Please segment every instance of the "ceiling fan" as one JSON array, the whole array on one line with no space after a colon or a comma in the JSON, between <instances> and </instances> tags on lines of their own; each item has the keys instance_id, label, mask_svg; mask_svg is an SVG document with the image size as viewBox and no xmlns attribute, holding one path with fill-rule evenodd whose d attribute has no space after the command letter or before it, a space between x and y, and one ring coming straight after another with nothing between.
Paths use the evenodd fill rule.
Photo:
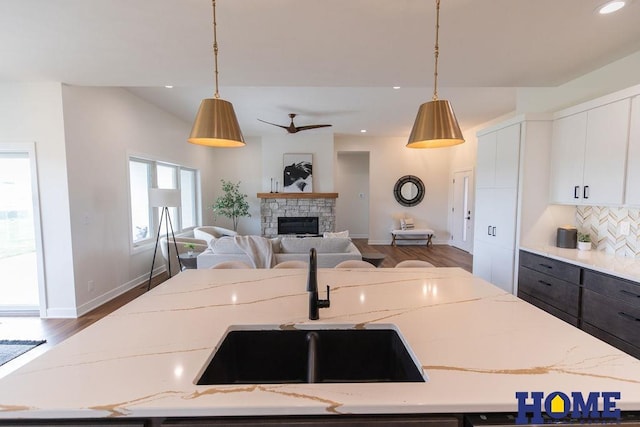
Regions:
<instances>
[{"instance_id":1,"label":"ceiling fan","mask_svg":"<svg viewBox=\"0 0 640 427\"><path fill-rule=\"evenodd\" d=\"M287 126L272 123L259 119L258 120L265 123L285 129L288 133L292 134L296 133L300 131L308 130L333 126L330 124L320 124L300 126L295 126L293 119L297 116L293 112L288 115L291 119L291 123Z\"/></svg>"}]
</instances>

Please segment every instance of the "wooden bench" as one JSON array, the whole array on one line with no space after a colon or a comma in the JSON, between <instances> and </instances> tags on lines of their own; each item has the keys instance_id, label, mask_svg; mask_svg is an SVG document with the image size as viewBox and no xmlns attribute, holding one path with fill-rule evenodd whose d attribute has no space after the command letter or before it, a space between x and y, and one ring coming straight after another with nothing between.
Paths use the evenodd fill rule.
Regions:
<instances>
[{"instance_id":1,"label":"wooden bench","mask_svg":"<svg viewBox=\"0 0 640 427\"><path fill-rule=\"evenodd\" d=\"M434 233L434 231L430 229L413 229L403 230L398 229L398 230L391 230L392 238L392 246L397 246L395 241L402 240L426 240L426 246L432 245L432 240Z\"/></svg>"}]
</instances>

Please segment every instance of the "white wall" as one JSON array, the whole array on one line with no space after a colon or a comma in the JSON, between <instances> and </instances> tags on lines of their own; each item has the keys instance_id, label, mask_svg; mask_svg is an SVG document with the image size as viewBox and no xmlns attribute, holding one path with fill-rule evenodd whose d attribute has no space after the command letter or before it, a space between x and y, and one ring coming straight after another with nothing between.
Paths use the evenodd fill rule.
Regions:
<instances>
[{"instance_id":1,"label":"white wall","mask_svg":"<svg viewBox=\"0 0 640 427\"><path fill-rule=\"evenodd\" d=\"M278 181L280 190L282 192L283 172L283 153L313 153L313 192L334 192L334 137L332 133L317 131L311 131L294 134L284 134L280 136L267 136L262 138L262 192L270 192L270 178Z\"/></svg>"},{"instance_id":2,"label":"white wall","mask_svg":"<svg viewBox=\"0 0 640 427\"><path fill-rule=\"evenodd\" d=\"M450 151L446 148L423 150L405 148L407 138L355 137L335 137L336 152L357 151L370 153L370 210L369 243L374 244L389 244L391 240L390 231L396 224L398 218L404 215L415 218L418 227L424 226L434 229L435 233L434 243L443 243L449 241L448 212ZM425 198L417 207L402 207L394 198L393 191L396 180L405 175L416 175L424 182L426 189ZM356 211L351 215L359 215Z\"/></svg>"},{"instance_id":3,"label":"white wall","mask_svg":"<svg viewBox=\"0 0 640 427\"><path fill-rule=\"evenodd\" d=\"M549 88L519 88L517 92L517 113L544 112L553 112L604 95L636 85L640 83L640 50L626 57L577 78L557 87Z\"/></svg>"},{"instance_id":4,"label":"white wall","mask_svg":"<svg viewBox=\"0 0 640 427\"><path fill-rule=\"evenodd\" d=\"M336 190L339 194L336 204L336 231L349 230L351 238L369 238L369 230L370 190L369 186L370 176L368 152L338 152L336 166Z\"/></svg>"},{"instance_id":5,"label":"white wall","mask_svg":"<svg viewBox=\"0 0 640 427\"><path fill-rule=\"evenodd\" d=\"M44 316L53 317L74 317L76 305L73 285L74 281L69 204L69 195L67 187L67 178L61 85L57 83L30 83L28 84L0 84L0 142L8 143L23 142L35 142L38 167L38 183L39 189L43 247L45 257L44 270L46 299Z\"/></svg>"},{"instance_id":6,"label":"white wall","mask_svg":"<svg viewBox=\"0 0 640 427\"><path fill-rule=\"evenodd\" d=\"M259 137L245 137L246 146L232 149L224 148L212 148L211 152L213 161L209 166L211 170L211 181L212 193L202 194L205 199L205 211L202 224L223 226L232 229L232 220L224 217L215 218L210 207L218 196L222 196L221 179L234 182L240 182L240 191L247 194L250 207L250 218L240 218L238 230L241 234L251 234L260 235L261 231L260 224L260 200L256 197L257 193L263 191L262 154L262 143Z\"/></svg>"},{"instance_id":7,"label":"white wall","mask_svg":"<svg viewBox=\"0 0 640 427\"><path fill-rule=\"evenodd\" d=\"M213 151L209 148L190 144L186 141L191 125L133 95L124 89L108 88L77 87L63 85L62 89L68 182L70 198L70 216L74 279L68 282L66 286L75 286L75 295L78 312L82 314L132 287L148 278L153 251L153 245L142 251L131 251L129 237L128 155L134 154L199 169L201 173L202 193L206 195L214 194L212 178ZM56 162L64 170L64 156ZM95 284L91 293L87 287L90 280Z\"/></svg>"}]
</instances>

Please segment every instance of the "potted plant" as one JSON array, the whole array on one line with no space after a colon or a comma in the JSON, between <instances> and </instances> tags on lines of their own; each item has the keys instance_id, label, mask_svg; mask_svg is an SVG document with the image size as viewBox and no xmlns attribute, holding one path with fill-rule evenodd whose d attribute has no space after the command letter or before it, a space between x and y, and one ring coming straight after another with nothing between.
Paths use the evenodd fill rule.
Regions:
<instances>
[{"instance_id":1,"label":"potted plant","mask_svg":"<svg viewBox=\"0 0 640 427\"><path fill-rule=\"evenodd\" d=\"M577 245L579 250L591 250L591 238L589 233L586 233L578 232L578 241Z\"/></svg>"},{"instance_id":2,"label":"potted plant","mask_svg":"<svg viewBox=\"0 0 640 427\"><path fill-rule=\"evenodd\" d=\"M233 230L237 231L239 219L246 216L250 217L249 210L249 205L247 201L247 195L241 193L239 189L240 182L234 183L224 180L221 180L224 194L216 199L214 203L211 207L215 215L221 215L232 219L233 225Z\"/></svg>"},{"instance_id":3,"label":"potted plant","mask_svg":"<svg viewBox=\"0 0 640 427\"><path fill-rule=\"evenodd\" d=\"M187 249L187 255L192 256L195 249L195 244L193 243L185 243L184 246L185 249Z\"/></svg>"}]
</instances>

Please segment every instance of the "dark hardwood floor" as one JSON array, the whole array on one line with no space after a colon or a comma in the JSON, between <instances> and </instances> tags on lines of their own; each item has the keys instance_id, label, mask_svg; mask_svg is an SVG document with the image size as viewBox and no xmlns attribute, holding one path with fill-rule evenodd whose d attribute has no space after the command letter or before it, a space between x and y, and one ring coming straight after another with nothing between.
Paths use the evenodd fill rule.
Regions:
<instances>
[{"instance_id":1,"label":"dark hardwood floor","mask_svg":"<svg viewBox=\"0 0 640 427\"><path fill-rule=\"evenodd\" d=\"M43 319L32 317L0 317L0 339L10 339L31 340L46 339L47 342L24 354L0 367L0 377L4 376L27 363L62 341L92 324L146 292L147 283L133 289L88 313L76 319ZM424 260L432 263L437 267L460 267L471 272L472 262L472 256L468 253L456 248L445 245L434 245L427 247L423 245L406 245L394 247L389 245L369 245L366 239L354 239L354 243L362 253L372 252L386 254L381 268L393 268L399 261L414 259ZM156 286L167 279L166 274L162 274L153 279L152 286Z\"/></svg>"}]
</instances>

